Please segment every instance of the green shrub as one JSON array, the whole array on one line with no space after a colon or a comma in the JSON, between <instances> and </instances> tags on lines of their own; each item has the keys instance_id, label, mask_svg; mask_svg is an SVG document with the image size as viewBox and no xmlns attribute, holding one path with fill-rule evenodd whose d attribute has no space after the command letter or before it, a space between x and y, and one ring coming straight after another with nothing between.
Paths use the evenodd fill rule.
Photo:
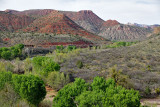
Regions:
<instances>
[{"instance_id":1,"label":"green shrub","mask_svg":"<svg viewBox=\"0 0 160 107\"><path fill-rule=\"evenodd\" d=\"M104 93L103 92L91 91L86 91L84 92L77 97L76 96L75 102L77 103L78 107L106 107L108 106L103 106L102 101L102 100L104 97Z\"/></svg>"},{"instance_id":2,"label":"green shrub","mask_svg":"<svg viewBox=\"0 0 160 107\"><path fill-rule=\"evenodd\" d=\"M58 46L56 46L56 52L59 53L63 52L64 48L64 46L62 45Z\"/></svg>"},{"instance_id":3,"label":"green shrub","mask_svg":"<svg viewBox=\"0 0 160 107\"><path fill-rule=\"evenodd\" d=\"M108 48L115 48L119 47L130 46L134 44L136 44L136 42L128 42L118 41L120 42L115 42L112 44L105 46Z\"/></svg>"},{"instance_id":4,"label":"green shrub","mask_svg":"<svg viewBox=\"0 0 160 107\"><path fill-rule=\"evenodd\" d=\"M107 87L107 83L105 79L103 78L95 77L91 85L92 89L92 90L99 91L100 90L105 91L106 87Z\"/></svg>"},{"instance_id":5,"label":"green shrub","mask_svg":"<svg viewBox=\"0 0 160 107\"><path fill-rule=\"evenodd\" d=\"M38 78L38 77L31 75L13 75L12 80L15 91L22 97L20 98L27 100L29 103L37 105L45 98L46 92L45 86L43 81Z\"/></svg>"},{"instance_id":6,"label":"green shrub","mask_svg":"<svg viewBox=\"0 0 160 107\"><path fill-rule=\"evenodd\" d=\"M9 51L4 51L1 53L1 57L6 60L7 60L11 59L11 52Z\"/></svg>"},{"instance_id":7,"label":"green shrub","mask_svg":"<svg viewBox=\"0 0 160 107\"><path fill-rule=\"evenodd\" d=\"M10 60L15 58L18 57L22 56L22 50L24 47L24 45L22 44L17 44L17 45L7 48L6 47L0 48L0 58L2 58L6 60Z\"/></svg>"},{"instance_id":8,"label":"green shrub","mask_svg":"<svg viewBox=\"0 0 160 107\"><path fill-rule=\"evenodd\" d=\"M4 87L6 83L10 83L12 80L12 73L11 72L7 72L3 71L4 72L0 71L0 89L1 91Z\"/></svg>"},{"instance_id":9,"label":"green shrub","mask_svg":"<svg viewBox=\"0 0 160 107\"><path fill-rule=\"evenodd\" d=\"M151 88L150 90L149 86L146 87L144 92L147 96L151 94Z\"/></svg>"},{"instance_id":10,"label":"green shrub","mask_svg":"<svg viewBox=\"0 0 160 107\"><path fill-rule=\"evenodd\" d=\"M87 90L88 89L88 85L86 84L85 80L78 78L76 78L74 83L69 84L67 85L59 91L57 96L53 99L53 107L76 107L76 105L74 101L75 97L81 94L82 92Z\"/></svg>"},{"instance_id":11,"label":"green shrub","mask_svg":"<svg viewBox=\"0 0 160 107\"><path fill-rule=\"evenodd\" d=\"M109 73L108 77L114 79L116 84L119 85L121 85L126 88L132 88L133 87L131 83L130 84L130 80L128 76L123 74L122 75L122 70L118 70L117 65L112 66L114 67L109 68Z\"/></svg>"},{"instance_id":12,"label":"green shrub","mask_svg":"<svg viewBox=\"0 0 160 107\"><path fill-rule=\"evenodd\" d=\"M78 68L82 69L81 68L83 67L83 65L82 61L78 60L76 64Z\"/></svg>"},{"instance_id":13,"label":"green shrub","mask_svg":"<svg viewBox=\"0 0 160 107\"><path fill-rule=\"evenodd\" d=\"M20 98L20 97L14 90L11 84L5 84L4 88L0 91L0 103L1 107L14 107L14 106L16 103Z\"/></svg>"},{"instance_id":14,"label":"green shrub","mask_svg":"<svg viewBox=\"0 0 160 107\"><path fill-rule=\"evenodd\" d=\"M60 65L52 60L52 59L48 57L38 56L39 57L34 57L32 61L33 62L33 66L35 71L40 71L40 75L41 74L45 76L47 76L49 72L58 71L60 70Z\"/></svg>"},{"instance_id":15,"label":"green shrub","mask_svg":"<svg viewBox=\"0 0 160 107\"><path fill-rule=\"evenodd\" d=\"M47 59L46 60L42 62L42 65L43 71L47 73L48 74L50 72L55 71L59 71L60 69L60 65L52 60L52 59L49 58Z\"/></svg>"},{"instance_id":16,"label":"green shrub","mask_svg":"<svg viewBox=\"0 0 160 107\"><path fill-rule=\"evenodd\" d=\"M76 46L68 46L67 49L67 51L71 51L76 49Z\"/></svg>"},{"instance_id":17,"label":"green shrub","mask_svg":"<svg viewBox=\"0 0 160 107\"><path fill-rule=\"evenodd\" d=\"M160 88L156 88L155 90L156 94L158 94L159 96L160 92Z\"/></svg>"},{"instance_id":18,"label":"green shrub","mask_svg":"<svg viewBox=\"0 0 160 107\"><path fill-rule=\"evenodd\" d=\"M116 84L114 80L112 79L110 79L106 81L104 78L100 77L95 77L93 81L93 83L91 83L91 85L84 83L86 82L82 79L76 79L74 83L66 85L66 86L59 91L57 96L53 99L53 107L78 107L76 106L83 107L140 107L140 97L139 92L132 89L130 90L128 90L120 86L116 86Z\"/></svg>"},{"instance_id":19,"label":"green shrub","mask_svg":"<svg viewBox=\"0 0 160 107\"><path fill-rule=\"evenodd\" d=\"M58 90L62 88L70 82L70 80L69 75L64 75L64 73L55 72L51 72L48 77L47 81L48 85L52 87L53 89Z\"/></svg>"}]
</instances>

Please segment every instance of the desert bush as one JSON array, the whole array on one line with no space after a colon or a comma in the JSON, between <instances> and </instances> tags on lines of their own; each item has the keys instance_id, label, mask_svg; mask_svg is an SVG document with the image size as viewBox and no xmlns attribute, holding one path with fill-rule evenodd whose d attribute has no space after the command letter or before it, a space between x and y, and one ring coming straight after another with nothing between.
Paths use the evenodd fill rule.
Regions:
<instances>
[{"instance_id":1,"label":"desert bush","mask_svg":"<svg viewBox=\"0 0 160 107\"><path fill-rule=\"evenodd\" d=\"M71 51L76 49L76 46L67 46L67 51Z\"/></svg>"},{"instance_id":2,"label":"desert bush","mask_svg":"<svg viewBox=\"0 0 160 107\"><path fill-rule=\"evenodd\" d=\"M6 83L11 83L12 79L12 73L10 72L0 71L0 89L1 91L4 87Z\"/></svg>"},{"instance_id":3,"label":"desert bush","mask_svg":"<svg viewBox=\"0 0 160 107\"><path fill-rule=\"evenodd\" d=\"M63 52L64 48L64 46L62 45L60 46L56 46L56 52L59 53Z\"/></svg>"},{"instance_id":4,"label":"desert bush","mask_svg":"<svg viewBox=\"0 0 160 107\"><path fill-rule=\"evenodd\" d=\"M147 96L151 94L151 88L150 90L149 86L146 87L144 92Z\"/></svg>"},{"instance_id":5,"label":"desert bush","mask_svg":"<svg viewBox=\"0 0 160 107\"><path fill-rule=\"evenodd\" d=\"M11 62L7 62L3 64L5 64L5 67L6 71L10 71L13 72L15 67Z\"/></svg>"},{"instance_id":6,"label":"desert bush","mask_svg":"<svg viewBox=\"0 0 160 107\"><path fill-rule=\"evenodd\" d=\"M0 72L5 71L6 71L5 64L4 62L0 62Z\"/></svg>"},{"instance_id":7,"label":"desert bush","mask_svg":"<svg viewBox=\"0 0 160 107\"><path fill-rule=\"evenodd\" d=\"M52 60L52 59L48 57L36 56L38 57L34 57L32 61L34 70L38 72L41 72L39 73L45 76L49 76L48 75L49 72L58 71L60 70L60 65Z\"/></svg>"},{"instance_id":8,"label":"desert bush","mask_svg":"<svg viewBox=\"0 0 160 107\"><path fill-rule=\"evenodd\" d=\"M33 65L32 64L32 60L30 58L26 58L26 60L24 62L24 68L25 72L31 72L32 70Z\"/></svg>"},{"instance_id":9,"label":"desert bush","mask_svg":"<svg viewBox=\"0 0 160 107\"><path fill-rule=\"evenodd\" d=\"M156 94L158 94L159 96L160 92L160 88L156 88L155 90Z\"/></svg>"},{"instance_id":10,"label":"desert bush","mask_svg":"<svg viewBox=\"0 0 160 107\"><path fill-rule=\"evenodd\" d=\"M1 107L9 107L14 106L16 102L20 99L20 97L14 90L12 86L13 85L7 84L6 83L4 87L0 92L0 103Z\"/></svg>"},{"instance_id":11,"label":"desert bush","mask_svg":"<svg viewBox=\"0 0 160 107\"><path fill-rule=\"evenodd\" d=\"M56 72L51 72L48 77L47 81L48 85L52 87L52 88L56 90L60 90L62 88L70 82L70 78L69 75L65 75L64 73Z\"/></svg>"},{"instance_id":12,"label":"desert bush","mask_svg":"<svg viewBox=\"0 0 160 107\"><path fill-rule=\"evenodd\" d=\"M108 48L115 48L127 46L130 46L137 43L135 42L128 42L118 41L120 42L115 42L112 44L105 46Z\"/></svg>"},{"instance_id":13,"label":"desert bush","mask_svg":"<svg viewBox=\"0 0 160 107\"><path fill-rule=\"evenodd\" d=\"M46 94L46 90L45 87L44 82L37 77L32 75L18 75L16 74L12 76L12 80L15 91L19 94L21 98L27 100L29 103L37 105L43 100Z\"/></svg>"},{"instance_id":14,"label":"desert bush","mask_svg":"<svg viewBox=\"0 0 160 107\"><path fill-rule=\"evenodd\" d=\"M82 69L81 68L83 67L83 65L82 61L78 60L76 64L78 68Z\"/></svg>"},{"instance_id":15,"label":"desert bush","mask_svg":"<svg viewBox=\"0 0 160 107\"><path fill-rule=\"evenodd\" d=\"M114 79L116 84L119 85L121 85L126 88L133 88L133 86L130 82L130 80L128 76L123 74L122 75L122 70L118 70L117 65L115 65L109 69L109 73L108 77Z\"/></svg>"},{"instance_id":16,"label":"desert bush","mask_svg":"<svg viewBox=\"0 0 160 107\"><path fill-rule=\"evenodd\" d=\"M19 101L18 100L14 106L17 107L35 107L35 105L31 104L28 103L28 101L21 99Z\"/></svg>"}]
</instances>

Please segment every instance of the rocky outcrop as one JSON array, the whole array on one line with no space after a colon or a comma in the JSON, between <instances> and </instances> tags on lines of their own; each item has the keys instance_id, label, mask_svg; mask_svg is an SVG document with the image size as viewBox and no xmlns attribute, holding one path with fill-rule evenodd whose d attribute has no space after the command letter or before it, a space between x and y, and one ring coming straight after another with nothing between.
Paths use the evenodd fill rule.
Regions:
<instances>
[{"instance_id":1,"label":"rocky outcrop","mask_svg":"<svg viewBox=\"0 0 160 107\"><path fill-rule=\"evenodd\" d=\"M98 34L105 38L111 40L118 40L129 41L138 40L142 40L146 38L147 38L147 34L151 33L150 32L150 30L145 29L147 28L143 28L127 25L121 24L117 24L119 25L115 25L110 27L102 27L101 29L101 33Z\"/></svg>"},{"instance_id":2,"label":"rocky outcrop","mask_svg":"<svg viewBox=\"0 0 160 107\"><path fill-rule=\"evenodd\" d=\"M75 12L67 12L63 11L62 13L63 13L76 23L80 26L89 31L90 32L97 34L98 34L98 31L99 33L101 27L104 22L104 20L103 20L95 14L90 10L81 10L83 11Z\"/></svg>"}]
</instances>

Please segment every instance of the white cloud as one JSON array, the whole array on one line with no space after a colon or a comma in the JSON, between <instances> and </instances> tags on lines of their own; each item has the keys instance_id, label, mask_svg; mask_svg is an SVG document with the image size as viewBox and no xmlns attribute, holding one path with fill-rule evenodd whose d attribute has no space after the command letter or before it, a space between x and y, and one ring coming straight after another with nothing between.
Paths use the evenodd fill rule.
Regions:
<instances>
[{"instance_id":1,"label":"white cloud","mask_svg":"<svg viewBox=\"0 0 160 107\"><path fill-rule=\"evenodd\" d=\"M103 19L106 20L111 19L115 19L122 23L132 22L148 24L160 24L160 1L158 0L2 0L4 1L0 0L0 10L11 9L19 10L34 9L53 9L70 11L89 10L91 10Z\"/></svg>"}]
</instances>

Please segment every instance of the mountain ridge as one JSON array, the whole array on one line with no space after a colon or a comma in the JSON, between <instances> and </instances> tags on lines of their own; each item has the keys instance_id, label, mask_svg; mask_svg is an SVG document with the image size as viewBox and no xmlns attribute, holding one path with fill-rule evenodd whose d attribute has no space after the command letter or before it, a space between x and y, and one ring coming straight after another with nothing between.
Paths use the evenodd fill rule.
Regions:
<instances>
[{"instance_id":1,"label":"mountain ridge","mask_svg":"<svg viewBox=\"0 0 160 107\"><path fill-rule=\"evenodd\" d=\"M71 22L71 19L75 24L73 25L78 24L75 26L78 26L85 30L84 34L86 35L87 34L98 35L98 36L106 39L115 40L133 40L131 39L137 40L141 40L142 38L146 38L149 33L151 33L152 30L145 28L124 24L122 24L115 20L111 20L105 21L98 16L90 10L82 10L77 12L71 11L64 11L49 9L35 9L31 10L20 11L12 10L8 10L4 11L4 12L16 15L19 17L24 16L26 16L34 19L33 23L32 23L26 27L28 28L21 28L24 29L28 29L28 30L23 30L29 32L32 31L33 32L37 30L30 29L30 31L29 30L29 26L31 28L30 26L34 26L38 21L36 23L35 22L36 20L45 19L38 22L43 23L44 23L44 27L46 23L44 22L42 21L44 21L48 20L43 17L51 19L47 16L50 14L62 14L69 18ZM53 25L49 24L49 23L53 23L48 21L48 26L47 24L46 28L41 29L40 33L56 33L52 31L55 29L53 27ZM62 31L62 35L64 33L63 28L66 30L66 24L62 26L61 27L62 23L61 23L60 27L56 27L61 29L58 30ZM80 32L82 33L81 29L80 31L76 30L76 32ZM35 25L38 29L40 27ZM59 26L60 23L56 25ZM71 32L69 31L68 33L70 34ZM74 31L73 34L76 34ZM49 29L48 31L45 29ZM42 23L41 26L43 25ZM53 17L52 15L51 17ZM63 21L65 21L64 19ZM1 25L1 21L0 23ZM55 24L54 26L56 26ZM53 29L51 29L52 27ZM81 33L77 33L79 34ZM74 27L73 28L74 30Z\"/></svg>"}]
</instances>

